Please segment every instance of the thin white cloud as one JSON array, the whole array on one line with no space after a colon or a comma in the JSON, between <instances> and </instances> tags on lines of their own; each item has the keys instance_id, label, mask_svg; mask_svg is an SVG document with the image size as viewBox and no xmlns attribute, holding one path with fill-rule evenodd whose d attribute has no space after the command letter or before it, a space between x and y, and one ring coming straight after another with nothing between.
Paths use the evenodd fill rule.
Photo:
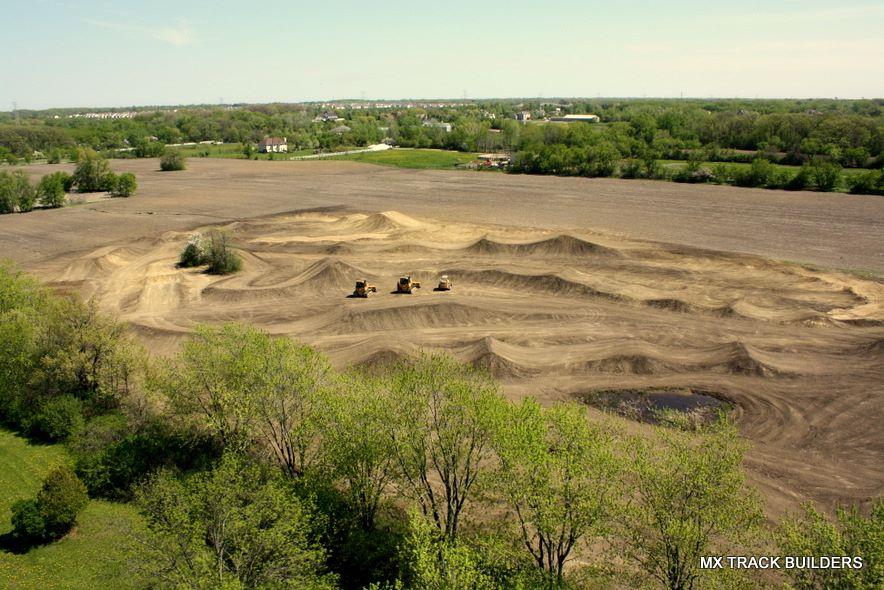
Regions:
<instances>
[{"instance_id":1,"label":"thin white cloud","mask_svg":"<svg viewBox=\"0 0 884 590\"><path fill-rule=\"evenodd\" d=\"M151 27L136 23L131 23L120 21L110 21L87 18L82 18L83 21L98 28L131 34L135 34L146 37L175 46L184 46L198 43L198 38L196 34L187 22L183 20L169 26Z\"/></svg>"},{"instance_id":2,"label":"thin white cloud","mask_svg":"<svg viewBox=\"0 0 884 590\"><path fill-rule=\"evenodd\" d=\"M158 40L177 46L182 46L194 44L197 40L196 36L193 31L187 23L183 21L174 26L170 27L163 27L153 31L153 37Z\"/></svg>"}]
</instances>

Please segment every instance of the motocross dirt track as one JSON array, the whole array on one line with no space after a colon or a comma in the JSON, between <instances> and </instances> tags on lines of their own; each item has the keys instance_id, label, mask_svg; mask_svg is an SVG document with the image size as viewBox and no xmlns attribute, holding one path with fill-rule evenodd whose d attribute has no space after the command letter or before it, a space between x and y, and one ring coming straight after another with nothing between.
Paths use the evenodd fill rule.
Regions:
<instances>
[{"instance_id":1,"label":"motocross dirt track","mask_svg":"<svg viewBox=\"0 0 884 590\"><path fill-rule=\"evenodd\" d=\"M22 250L23 266L57 287L96 297L102 308L128 322L153 351L172 352L196 322L248 321L275 334L295 336L326 351L337 365L375 364L399 358L418 348L447 351L463 360L481 364L499 377L510 397L533 395L547 402L583 397L593 391L659 389L702 392L732 404L742 432L754 444L747 461L751 479L762 491L769 513L778 514L809 498L830 507L841 501L865 501L884 492L884 415L880 397L884 389L884 284L833 271L817 271L757 256L647 241L608 232L508 224L449 211L439 216L408 214L395 210L332 207L252 216L215 213L207 196L200 210L192 200L181 206L185 222L166 211L160 219L142 215L145 227L128 220L129 239L119 229L86 236L86 223L62 228L61 211L34 213L46 219L44 232L59 227L48 250ZM243 272L227 277L210 276L197 269L176 269L177 258L192 229L224 228L243 251ZM411 274L423 287L410 296L392 293L401 274ZM348 297L357 278L366 278L379 289L366 300ZM450 293L432 290L443 273L455 283ZM113 211L119 200L71 208ZM312 190L321 193L328 179L316 178ZM23 229L10 223L6 239ZM479 188L488 175L471 174ZM145 194L158 189L142 181ZM137 197L120 206L138 206Z\"/></svg>"}]
</instances>

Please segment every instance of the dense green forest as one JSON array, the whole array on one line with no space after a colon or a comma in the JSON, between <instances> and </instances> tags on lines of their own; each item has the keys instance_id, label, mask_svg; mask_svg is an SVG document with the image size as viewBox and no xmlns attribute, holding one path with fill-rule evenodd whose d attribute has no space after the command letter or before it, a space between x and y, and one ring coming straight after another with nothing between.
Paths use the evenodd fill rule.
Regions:
<instances>
[{"instance_id":1,"label":"dense green forest","mask_svg":"<svg viewBox=\"0 0 884 590\"><path fill-rule=\"evenodd\" d=\"M753 588L782 582L757 571L702 570L699 556L731 554L862 556L864 569L787 570L792 588L878 588L884 579L884 502L873 502L869 514L846 508L830 518L810 506L775 527L764 521L757 492L748 484L742 466L746 446L725 416L701 422L663 413L640 434L615 415L592 414L579 402L542 406L530 398L518 403L504 398L496 381L481 369L442 355L420 354L394 365L339 371L314 348L243 325L198 326L173 357L152 358L115 319L76 298L56 295L9 265L0 265L0 418L6 427L50 446L62 446L71 462L48 470L34 497L15 500L0 531L0 572L26 587L41 587L4 555L37 553L57 560L64 554L45 549L68 541L71 529L81 552L96 542L95 563L104 559L98 547L115 547L110 560L126 559L125 587L184 589L358 588L413 590L653 587L681 590L689 588ZM116 543L93 524L112 513L116 504L131 536ZM21 454L23 445L4 435L2 448ZM89 576L114 569L94 563Z\"/></svg>"}]
</instances>

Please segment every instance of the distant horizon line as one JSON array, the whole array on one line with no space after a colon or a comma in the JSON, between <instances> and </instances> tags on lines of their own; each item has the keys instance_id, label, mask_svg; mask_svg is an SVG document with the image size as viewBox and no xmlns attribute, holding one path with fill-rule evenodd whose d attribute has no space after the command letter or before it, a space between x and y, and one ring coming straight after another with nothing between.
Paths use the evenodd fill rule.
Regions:
<instances>
[{"instance_id":1,"label":"distant horizon line","mask_svg":"<svg viewBox=\"0 0 884 590\"><path fill-rule=\"evenodd\" d=\"M204 102L101 106L62 106L37 108L31 107L15 107L11 110L0 111L3 115L18 112L35 112L59 110L65 111L91 109L101 111L131 109L138 110L152 108L160 109L229 106L292 105L311 105L329 103L361 103L366 104L386 102L400 103L411 102L431 103L436 102L461 103L466 104L489 101L499 101L504 102L520 100L524 101L605 100L700 100L723 101L727 100L756 101L802 101L815 100L838 101L881 101L883 97L867 97L849 98L833 96L780 97L698 96L648 96L613 95L609 96L530 96L457 98L453 97L440 97L428 98L424 97L390 98L334 98L288 101L283 100Z\"/></svg>"}]
</instances>

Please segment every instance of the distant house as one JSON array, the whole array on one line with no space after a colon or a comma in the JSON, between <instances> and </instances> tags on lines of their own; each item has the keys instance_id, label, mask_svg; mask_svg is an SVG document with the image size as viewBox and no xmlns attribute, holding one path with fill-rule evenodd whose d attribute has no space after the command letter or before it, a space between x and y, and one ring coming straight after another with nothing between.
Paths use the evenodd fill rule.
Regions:
<instances>
[{"instance_id":1,"label":"distant house","mask_svg":"<svg viewBox=\"0 0 884 590\"><path fill-rule=\"evenodd\" d=\"M331 129L332 133L334 133L338 135L342 135L350 132L351 128L345 125L341 125Z\"/></svg>"},{"instance_id":2,"label":"distant house","mask_svg":"<svg viewBox=\"0 0 884 590\"><path fill-rule=\"evenodd\" d=\"M515 119L520 122L525 123L531 119L531 113L528 111L522 111L515 114Z\"/></svg>"},{"instance_id":3,"label":"distant house","mask_svg":"<svg viewBox=\"0 0 884 590\"><path fill-rule=\"evenodd\" d=\"M266 137L258 143L258 149L259 153L287 153L287 137Z\"/></svg>"},{"instance_id":4,"label":"distant house","mask_svg":"<svg viewBox=\"0 0 884 590\"><path fill-rule=\"evenodd\" d=\"M550 121L572 123L577 122L598 123L600 120L599 116L592 114L570 114L559 117L552 117Z\"/></svg>"}]
</instances>

